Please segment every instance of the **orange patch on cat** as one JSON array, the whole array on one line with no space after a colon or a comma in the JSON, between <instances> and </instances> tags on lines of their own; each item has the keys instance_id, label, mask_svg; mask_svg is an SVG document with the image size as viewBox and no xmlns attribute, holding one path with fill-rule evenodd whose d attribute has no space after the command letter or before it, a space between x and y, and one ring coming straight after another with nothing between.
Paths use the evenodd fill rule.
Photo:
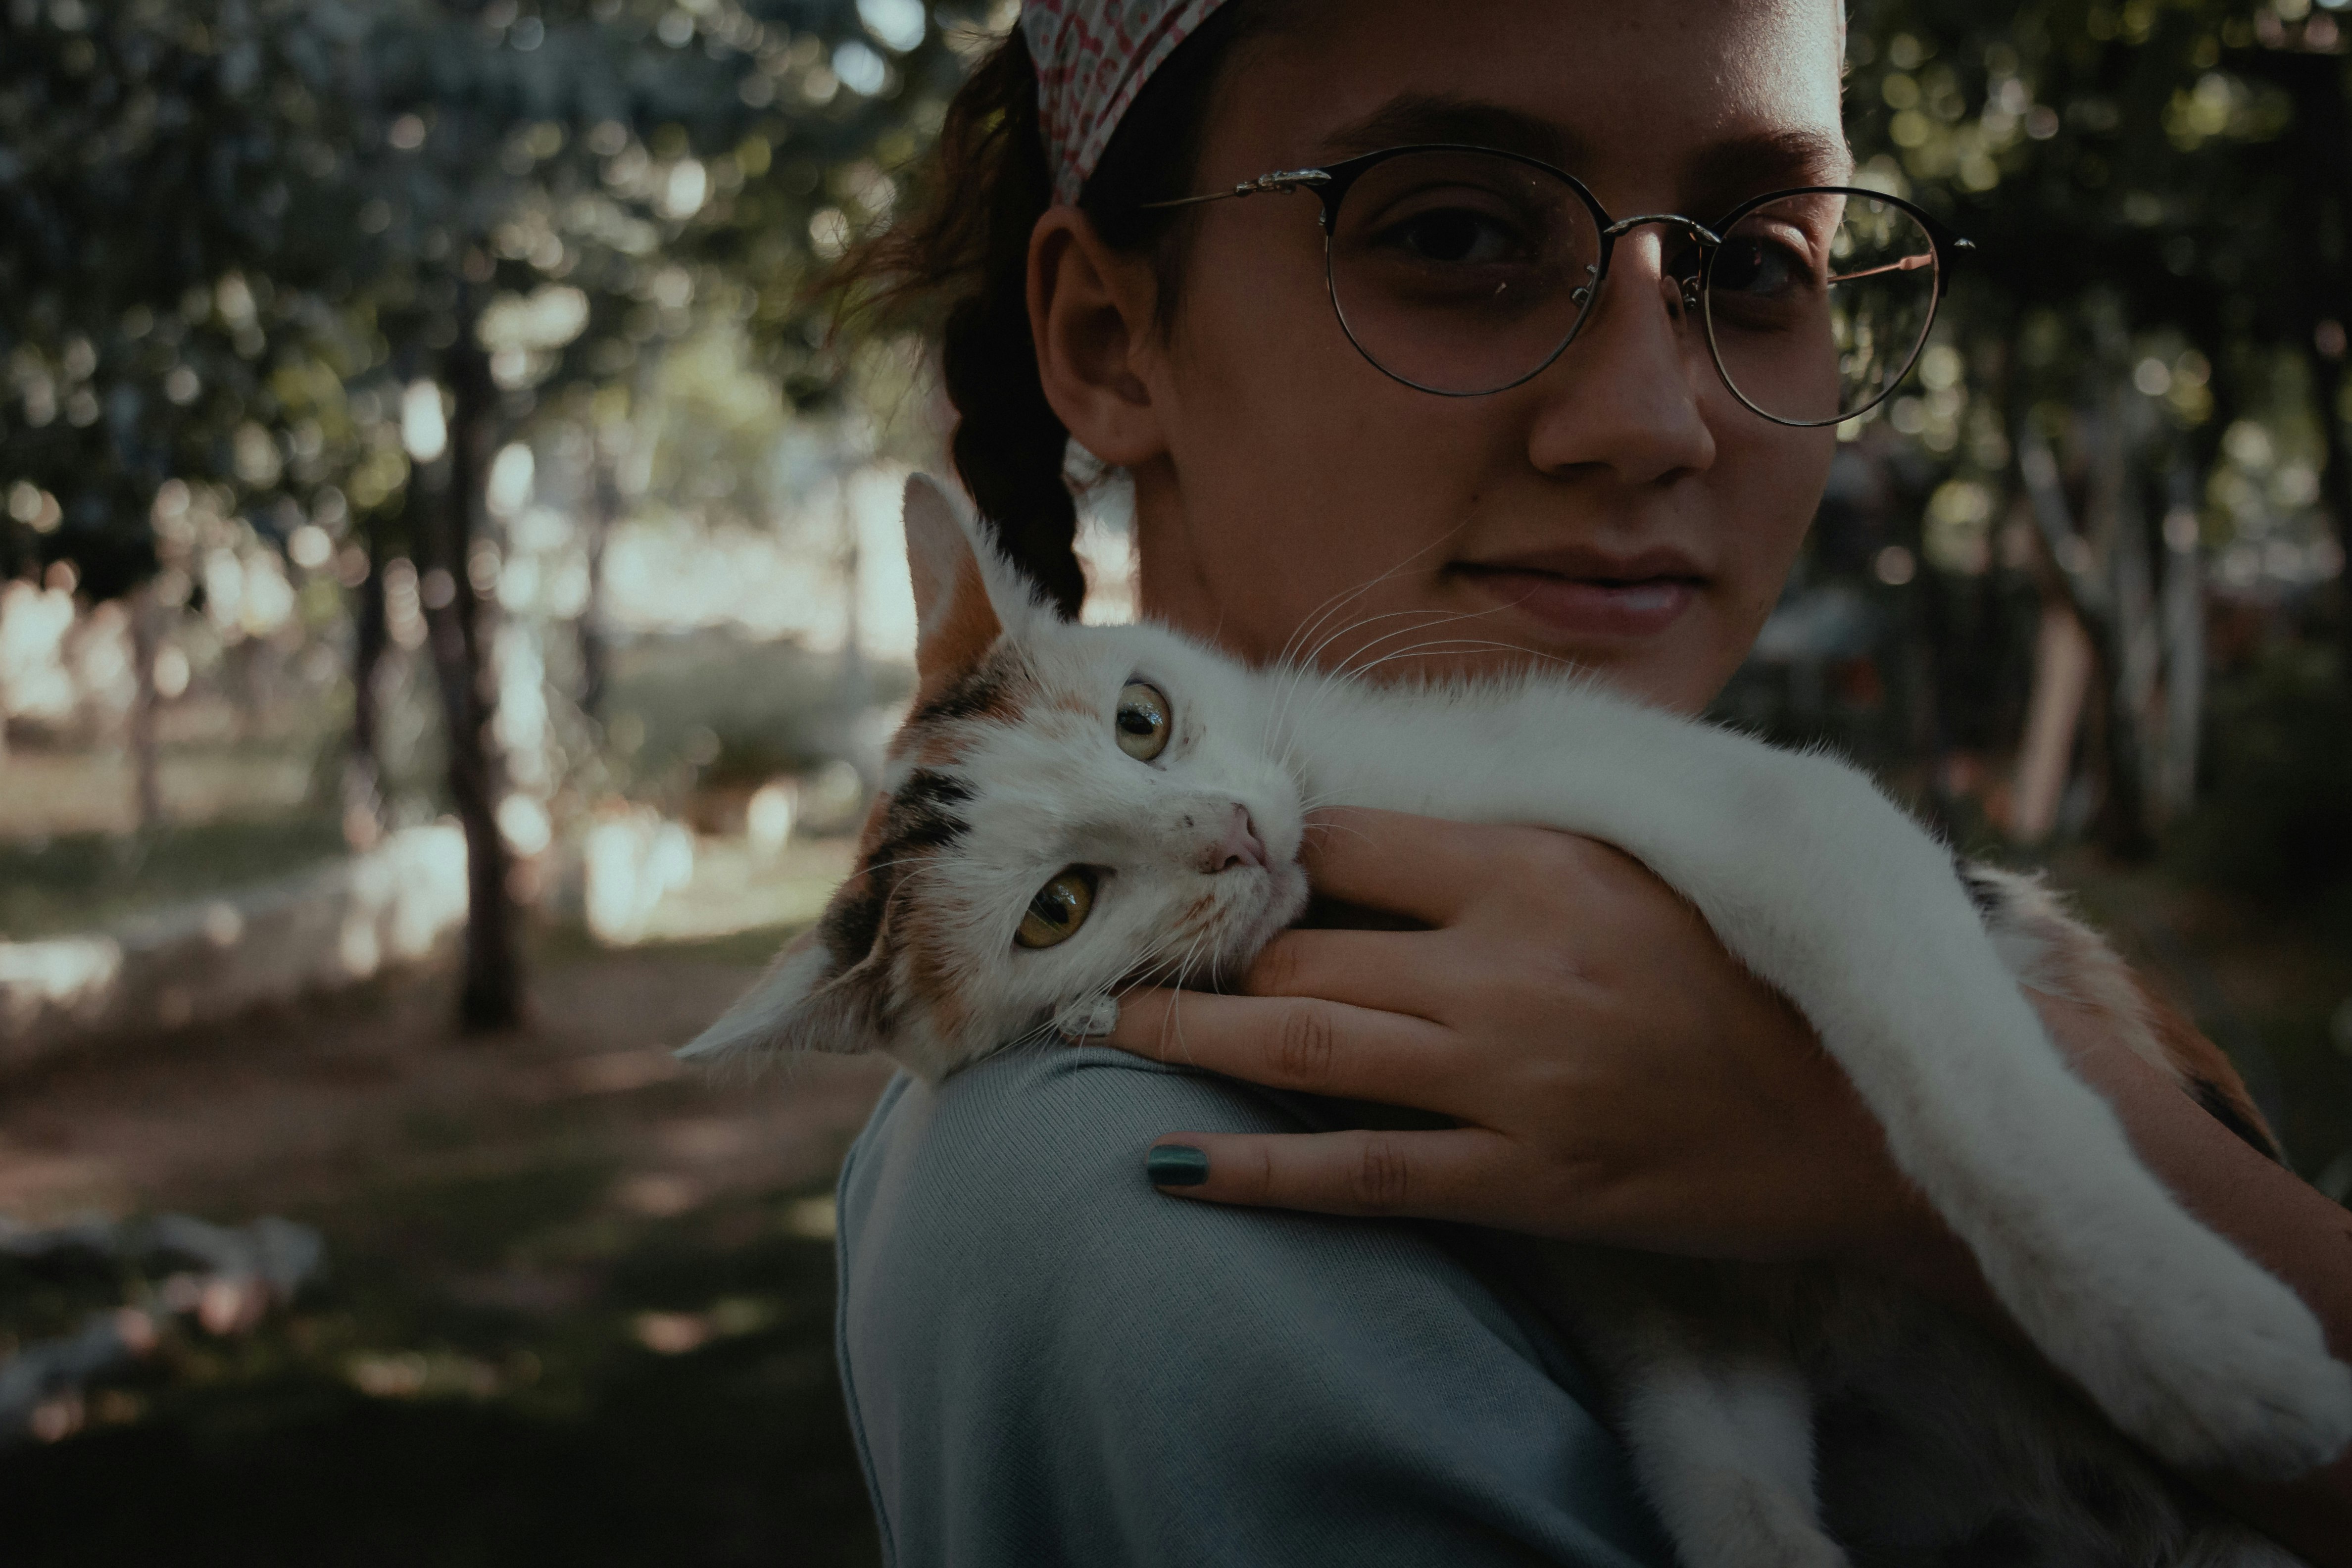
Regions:
<instances>
[{"instance_id":1,"label":"orange patch on cat","mask_svg":"<svg viewBox=\"0 0 2352 1568\"><path fill-rule=\"evenodd\" d=\"M2138 994L2142 1013L2163 1050L2167 1061L2205 1107L2229 1123L2231 1117L2222 1114L2222 1108L2234 1114L2237 1122L2258 1131L2270 1144L2273 1158L2279 1154L2276 1135L2256 1106L2231 1060L2184 1015L2136 973L2130 977Z\"/></svg>"},{"instance_id":2,"label":"orange patch on cat","mask_svg":"<svg viewBox=\"0 0 2352 1568\"><path fill-rule=\"evenodd\" d=\"M861 826L856 852L856 869L850 879L854 881L864 878L866 865L880 843L893 798L888 792L877 792Z\"/></svg>"},{"instance_id":3,"label":"orange patch on cat","mask_svg":"<svg viewBox=\"0 0 2352 1568\"><path fill-rule=\"evenodd\" d=\"M916 657L919 678L918 708L940 696L958 679L976 668L1002 636L1003 625L991 603L977 562L968 556L961 562L946 605L919 633Z\"/></svg>"},{"instance_id":4,"label":"orange patch on cat","mask_svg":"<svg viewBox=\"0 0 2352 1568\"><path fill-rule=\"evenodd\" d=\"M943 1037L953 1038L964 1028L971 1013L949 973L955 945L942 927L944 913L918 900L903 905L893 923L891 935L905 961L895 967L909 997L924 1004L934 1029Z\"/></svg>"}]
</instances>

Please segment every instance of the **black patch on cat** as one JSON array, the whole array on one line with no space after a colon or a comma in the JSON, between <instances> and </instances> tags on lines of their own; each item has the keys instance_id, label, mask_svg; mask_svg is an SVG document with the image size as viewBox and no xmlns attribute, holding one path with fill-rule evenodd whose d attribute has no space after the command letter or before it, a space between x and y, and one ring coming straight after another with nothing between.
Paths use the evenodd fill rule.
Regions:
<instances>
[{"instance_id":1,"label":"black patch on cat","mask_svg":"<svg viewBox=\"0 0 2352 1568\"><path fill-rule=\"evenodd\" d=\"M2101 1529L2110 1534L2118 1534L2126 1522L2132 1492L2108 1464L2077 1458L2063 1464L2060 1477L2072 1498Z\"/></svg>"},{"instance_id":2,"label":"black patch on cat","mask_svg":"<svg viewBox=\"0 0 2352 1568\"><path fill-rule=\"evenodd\" d=\"M1008 694L1018 672L1015 661L991 657L913 711L908 721L908 728L919 728L928 724L1007 716Z\"/></svg>"},{"instance_id":3,"label":"black patch on cat","mask_svg":"<svg viewBox=\"0 0 2352 1568\"><path fill-rule=\"evenodd\" d=\"M2003 1515L1985 1524L1965 1541L1943 1552L1937 1559L1938 1568L2028 1568L2043 1561L2034 1535L2020 1519Z\"/></svg>"},{"instance_id":4,"label":"black patch on cat","mask_svg":"<svg viewBox=\"0 0 2352 1568\"><path fill-rule=\"evenodd\" d=\"M1981 921L1989 924L2002 912L2006 901L2004 890L1998 882L1973 863L1956 855L1954 858L1955 870L1966 892Z\"/></svg>"},{"instance_id":5,"label":"black patch on cat","mask_svg":"<svg viewBox=\"0 0 2352 1568\"><path fill-rule=\"evenodd\" d=\"M2200 1079L2191 1079L2191 1091L2196 1101L2212 1117L2258 1152L2275 1163L2282 1162L2282 1153L2273 1138L2260 1126L2247 1118L2243 1111L2219 1086Z\"/></svg>"},{"instance_id":6,"label":"black patch on cat","mask_svg":"<svg viewBox=\"0 0 2352 1568\"><path fill-rule=\"evenodd\" d=\"M854 964L872 951L889 900L911 858L945 847L968 829L968 822L953 809L973 796L972 786L950 774L919 768L889 799L876 846L866 859L856 892L835 900L821 921L820 939L841 968Z\"/></svg>"},{"instance_id":7,"label":"black patch on cat","mask_svg":"<svg viewBox=\"0 0 2352 1568\"><path fill-rule=\"evenodd\" d=\"M832 957L836 972L852 966L872 951L888 893L877 875L868 873L861 880L856 891L835 899L827 909L819 925L819 939Z\"/></svg>"},{"instance_id":8,"label":"black patch on cat","mask_svg":"<svg viewBox=\"0 0 2352 1568\"><path fill-rule=\"evenodd\" d=\"M884 852L895 847L900 852L941 847L967 830L968 824L953 808L973 797L972 786L948 773L919 768L893 795L884 819L880 841L871 860L877 862L896 858Z\"/></svg>"}]
</instances>

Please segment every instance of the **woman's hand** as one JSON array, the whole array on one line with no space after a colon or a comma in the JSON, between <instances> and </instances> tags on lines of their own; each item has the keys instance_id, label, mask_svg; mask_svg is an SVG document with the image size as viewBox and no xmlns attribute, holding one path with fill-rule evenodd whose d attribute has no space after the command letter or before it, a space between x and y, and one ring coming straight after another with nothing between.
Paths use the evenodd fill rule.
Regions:
<instances>
[{"instance_id":1,"label":"woman's hand","mask_svg":"<svg viewBox=\"0 0 2352 1568\"><path fill-rule=\"evenodd\" d=\"M1306 862L1318 894L1424 921L1431 931L1293 930L1268 945L1235 996L1148 990L1126 997L1110 1044L1171 1063L1201 1067L1272 1087L1434 1110L1460 1124L1453 1129L1265 1135L1171 1131L1157 1146L1189 1145L1207 1154L1206 1179L1164 1189L1202 1199L1351 1215L1399 1215L1473 1222L1518 1232L1704 1256L1762 1259L1908 1252L1936 1226L1889 1158L1876 1125L1795 1009L1730 958L1695 910L1636 861L1599 842L1549 830L1462 824L1381 812L1350 811L1318 817Z\"/></svg>"}]
</instances>

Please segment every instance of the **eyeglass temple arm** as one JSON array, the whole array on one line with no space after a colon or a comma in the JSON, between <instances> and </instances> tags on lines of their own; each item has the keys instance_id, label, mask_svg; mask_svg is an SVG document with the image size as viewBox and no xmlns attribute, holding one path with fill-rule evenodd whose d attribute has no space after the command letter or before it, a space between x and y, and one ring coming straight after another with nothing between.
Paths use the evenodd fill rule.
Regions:
<instances>
[{"instance_id":1,"label":"eyeglass temple arm","mask_svg":"<svg viewBox=\"0 0 2352 1568\"><path fill-rule=\"evenodd\" d=\"M1271 172L1254 180L1241 183L1227 191L1137 204L1137 210L1162 209L1246 196L1265 192L1283 192L1328 184L1333 176L1319 168Z\"/></svg>"},{"instance_id":2,"label":"eyeglass temple arm","mask_svg":"<svg viewBox=\"0 0 2352 1568\"><path fill-rule=\"evenodd\" d=\"M1895 272L1905 272L1932 266L1936 263L1935 253L1931 252L1908 256L1889 263L1848 273L1832 275L1828 280L1832 285Z\"/></svg>"}]
</instances>

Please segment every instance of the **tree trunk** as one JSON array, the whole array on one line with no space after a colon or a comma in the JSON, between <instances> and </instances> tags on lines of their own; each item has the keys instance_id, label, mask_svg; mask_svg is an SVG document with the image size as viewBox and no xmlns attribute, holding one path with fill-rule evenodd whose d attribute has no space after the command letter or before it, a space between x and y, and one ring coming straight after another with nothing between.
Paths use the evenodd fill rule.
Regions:
<instances>
[{"instance_id":1,"label":"tree trunk","mask_svg":"<svg viewBox=\"0 0 2352 1568\"><path fill-rule=\"evenodd\" d=\"M2205 670L2203 564L2200 547L2194 472L2185 461L2176 466L2171 477L2169 502L2163 527L2166 563L2163 585L2163 621L2166 714L2160 793L2167 816L2178 819L2194 805L2201 733Z\"/></svg>"},{"instance_id":2,"label":"tree trunk","mask_svg":"<svg viewBox=\"0 0 2352 1568\"><path fill-rule=\"evenodd\" d=\"M2019 752L2009 832L2013 840L2027 845L2040 844L2053 829L2072 771L2077 733L2095 661L2088 636L2063 595L2044 594L2025 731Z\"/></svg>"},{"instance_id":3,"label":"tree trunk","mask_svg":"<svg viewBox=\"0 0 2352 1568\"><path fill-rule=\"evenodd\" d=\"M161 797L156 674L160 638L160 610L152 584L142 584L131 595L128 606L135 690L130 719L129 742L133 772L139 828L142 836L156 833L163 824L163 810Z\"/></svg>"},{"instance_id":4,"label":"tree trunk","mask_svg":"<svg viewBox=\"0 0 2352 1568\"><path fill-rule=\"evenodd\" d=\"M2152 845L2146 830L2145 795L2137 728L2126 702L2124 639L2117 626L2112 560L2100 562L2089 538L2076 525L2054 454L2031 418L2021 421L2014 445L2017 467L2048 567L2045 593L2054 590L2088 639L2104 699L2098 710L2105 791L2099 812L2098 837L2110 851L2127 858L2144 855ZM2088 509L2093 517L2112 521L2111 498L2094 494ZM2095 491L2118 476L2094 474ZM2105 431L2094 431L2094 440L2105 441Z\"/></svg>"},{"instance_id":5,"label":"tree trunk","mask_svg":"<svg viewBox=\"0 0 2352 1568\"><path fill-rule=\"evenodd\" d=\"M2326 353L2315 346L2308 350L2317 419L2324 437L2324 460L2320 478L2323 504L2333 519L2341 563L2336 578L2337 689L2352 700L2352 454L2347 454L2340 401L2343 390L2343 355Z\"/></svg>"},{"instance_id":6,"label":"tree trunk","mask_svg":"<svg viewBox=\"0 0 2352 1568\"><path fill-rule=\"evenodd\" d=\"M468 913L459 1021L469 1032L512 1028L523 1019L523 994L519 913L509 889L510 858L498 826L497 809L504 790L494 733L497 697L480 600L468 574L497 429L497 393L469 317L444 357L444 374L454 398L444 482L423 508L419 542L428 572L446 574L427 596L428 626L445 718L450 795L467 840L468 855Z\"/></svg>"},{"instance_id":7,"label":"tree trunk","mask_svg":"<svg viewBox=\"0 0 2352 1568\"><path fill-rule=\"evenodd\" d=\"M621 513L622 498L614 468L615 458L601 434L591 433L591 477L585 546L587 578L586 598L576 626L577 647L581 671L580 703L583 713L600 726L605 718L604 708L609 674L609 655L604 625L604 556L611 528Z\"/></svg>"},{"instance_id":8,"label":"tree trunk","mask_svg":"<svg viewBox=\"0 0 2352 1568\"><path fill-rule=\"evenodd\" d=\"M368 572L365 580L357 587L352 675L354 702L352 734L343 779L342 824L345 839L356 851L372 848L380 839L385 826L381 728L384 661L390 640L383 574L386 555L382 536L385 523L378 518L367 529ZM408 501L412 508L418 502L414 486Z\"/></svg>"}]
</instances>

